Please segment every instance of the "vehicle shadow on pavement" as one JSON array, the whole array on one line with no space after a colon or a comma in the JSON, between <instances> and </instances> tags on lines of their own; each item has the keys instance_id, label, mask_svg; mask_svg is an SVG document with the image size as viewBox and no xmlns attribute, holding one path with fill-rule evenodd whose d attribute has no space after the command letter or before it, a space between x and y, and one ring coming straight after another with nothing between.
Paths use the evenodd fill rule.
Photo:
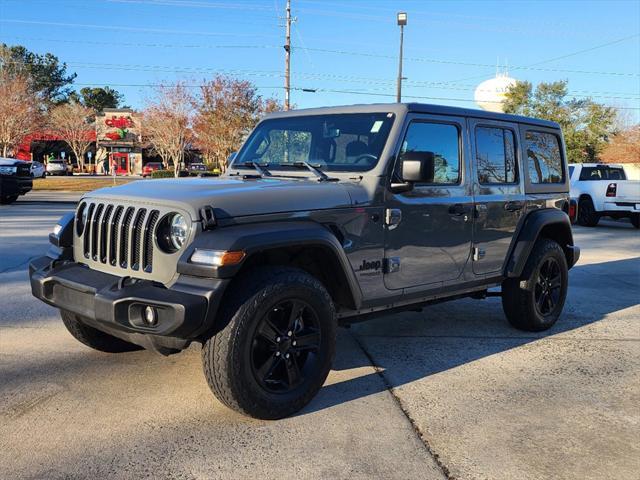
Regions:
<instances>
[{"instance_id":1,"label":"vehicle shadow on pavement","mask_svg":"<svg viewBox=\"0 0 640 480\"><path fill-rule=\"evenodd\" d=\"M570 272L570 285L564 312L554 327L545 332L536 333L519 331L510 326L504 316L500 298L491 298L481 301L468 299L429 306L422 313L408 312L385 316L352 326L350 333L369 359L382 375L384 382L373 382L371 377L381 375L374 373L324 386L319 395L300 415L306 414L383 391L390 387L398 387L435 374L502 352L590 325L603 319L610 314L638 304L638 293L640 286L640 257L621 260L576 266ZM346 355L339 350L333 370L347 370L365 366L353 361L363 356Z\"/></svg>"}]
</instances>

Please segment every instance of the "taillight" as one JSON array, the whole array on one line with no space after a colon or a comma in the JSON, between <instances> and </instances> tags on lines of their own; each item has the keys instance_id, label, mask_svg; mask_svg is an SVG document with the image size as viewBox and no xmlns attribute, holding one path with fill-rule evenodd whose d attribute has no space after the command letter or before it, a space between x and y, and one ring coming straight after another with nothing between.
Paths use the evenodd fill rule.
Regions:
<instances>
[{"instance_id":1,"label":"taillight","mask_svg":"<svg viewBox=\"0 0 640 480\"><path fill-rule=\"evenodd\" d=\"M575 199L571 199L569 203L568 213L571 223L575 223L577 220L577 211L578 205L576 200Z\"/></svg>"},{"instance_id":2,"label":"taillight","mask_svg":"<svg viewBox=\"0 0 640 480\"><path fill-rule=\"evenodd\" d=\"M616 197L617 191L617 184L615 183L610 183L607 187L606 193L606 197Z\"/></svg>"}]
</instances>

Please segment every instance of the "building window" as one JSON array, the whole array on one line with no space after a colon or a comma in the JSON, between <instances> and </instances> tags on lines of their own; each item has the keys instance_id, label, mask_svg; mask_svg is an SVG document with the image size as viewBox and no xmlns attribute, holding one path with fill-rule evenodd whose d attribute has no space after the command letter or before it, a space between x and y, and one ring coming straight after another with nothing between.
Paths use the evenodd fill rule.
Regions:
<instances>
[{"instance_id":1,"label":"building window","mask_svg":"<svg viewBox=\"0 0 640 480\"><path fill-rule=\"evenodd\" d=\"M478 127L476 130L476 157L478 172L478 179L480 184L495 184L514 183L517 181L515 157L515 144L513 132L507 129L488 127Z\"/></svg>"}]
</instances>

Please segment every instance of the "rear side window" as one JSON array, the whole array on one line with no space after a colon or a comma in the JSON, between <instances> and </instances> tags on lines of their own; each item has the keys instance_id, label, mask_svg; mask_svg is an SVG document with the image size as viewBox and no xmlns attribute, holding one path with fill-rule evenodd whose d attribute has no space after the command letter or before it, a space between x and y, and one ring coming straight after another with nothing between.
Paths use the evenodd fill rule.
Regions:
<instances>
[{"instance_id":1,"label":"rear side window","mask_svg":"<svg viewBox=\"0 0 640 480\"><path fill-rule=\"evenodd\" d=\"M569 171L569 176L570 180L572 178L575 167L574 166L570 166L568 167Z\"/></svg>"},{"instance_id":2,"label":"rear side window","mask_svg":"<svg viewBox=\"0 0 640 480\"><path fill-rule=\"evenodd\" d=\"M513 132L508 129L489 127L478 127L476 130L476 158L478 169L478 179L480 184L494 184L515 183L517 180L516 176L515 155L515 145Z\"/></svg>"},{"instance_id":3,"label":"rear side window","mask_svg":"<svg viewBox=\"0 0 640 480\"><path fill-rule=\"evenodd\" d=\"M401 158L404 153L412 151L417 152L433 152L435 164L433 184L445 184L449 185L459 183L460 175L460 163L459 130L455 125L447 124L420 122L411 122L401 149Z\"/></svg>"},{"instance_id":4,"label":"rear side window","mask_svg":"<svg viewBox=\"0 0 640 480\"><path fill-rule=\"evenodd\" d=\"M583 167L580 176L579 181L585 181L610 180L626 180L626 176L624 171L621 167L598 166L596 167Z\"/></svg>"},{"instance_id":5,"label":"rear side window","mask_svg":"<svg viewBox=\"0 0 640 480\"><path fill-rule=\"evenodd\" d=\"M525 139L529 177L532 184L544 184L563 183L562 155L561 155L559 139L555 134L545 132L527 131Z\"/></svg>"}]
</instances>

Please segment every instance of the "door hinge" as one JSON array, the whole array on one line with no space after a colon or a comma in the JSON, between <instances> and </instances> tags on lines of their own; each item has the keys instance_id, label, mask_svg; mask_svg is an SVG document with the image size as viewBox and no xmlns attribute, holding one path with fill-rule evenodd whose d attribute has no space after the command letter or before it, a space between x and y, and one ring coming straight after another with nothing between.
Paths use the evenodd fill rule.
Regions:
<instances>
[{"instance_id":1,"label":"door hinge","mask_svg":"<svg viewBox=\"0 0 640 480\"><path fill-rule=\"evenodd\" d=\"M402 219L402 211L399 209L386 209L385 214L385 223L391 231L398 226Z\"/></svg>"},{"instance_id":2,"label":"door hinge","mask_svg":"<svg viewBox=\"0 0 640 480\"><path fill-rule=\"evenodd\" d=\"M483 258L485 257L486 252L485 250L478 247L474 247L473 250L473 261L478 261Z\"/></svg>"}]
</instances>

